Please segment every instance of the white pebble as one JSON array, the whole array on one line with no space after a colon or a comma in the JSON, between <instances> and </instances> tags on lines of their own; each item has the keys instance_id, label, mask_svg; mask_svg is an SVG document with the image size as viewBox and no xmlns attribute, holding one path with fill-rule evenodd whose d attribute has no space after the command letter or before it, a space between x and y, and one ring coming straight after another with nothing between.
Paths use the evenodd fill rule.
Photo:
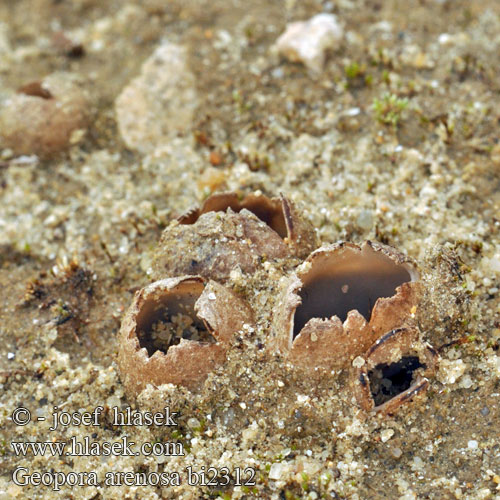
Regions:
<instances>
[{"instance_id":1,"label":"white pebble","mask_svg":"<svg viewBox=\"0 0 500 500\"><path fill-rule=\"evenodd\" d=\"M381 441L385 443L386 442L394 435L394 430L392 429L386 429L381 432Z\"/></svg>"},{"instance_id":2,"label":"white pebble","mask_svg":"<svg viewBox=\"0 0 500 500\"><path fill-rule=\"evenodd\" d=\"M478 441L476 440L469 440L468 443L468 448L472 450L478 449Z\"/></svg>"},{"instance_id":3,"label":"white pebble","mask_svg":"<svg viewBox=\"0 0 500 500\"><path fill-rule=\"evenodd\" d=\"M300 22L296 22L288 24L286 30L278 39L275 46L277 52L293 62L300 62L314 72L318 73L322 71L324 65L326 50L336 48L343 37L343 29L334 15L330 14L319 14L306 21Z\"/></svg>"},{"instance_id":4,"label":"white pebble","mask_svg":"<svg viewBox=\"0 0 500 500\"><path fill-rule=\"evenodd\" d=\"M353 367L357 368L361 368L365 363L365 359L360 356L358 356L353 360L352 365Z\"/></svg>"},{"instance_id":5,"label":"white pebble","mask_svg":"<svg viewBox=\"0 0 500 500\"><path fill-rule=\"evenodd\" d=\"M371 229L371 228L373 224L373 218L372 211L370 210L365 210L361 211L357 218L357 225L362 229L367 230Z\"/></svg>"},{"instance_id":6,"label":"white pebble","mask_svg":"<svg viewBox=\"0 0 500 500\"><path fill-rule=\"evenodd\" d=\"M192 417L188 419L187 422L188 427L192 429L199 428L201 424L200 425L200 421L197 418L193 417Z\"/></svg>"}]
</instances>

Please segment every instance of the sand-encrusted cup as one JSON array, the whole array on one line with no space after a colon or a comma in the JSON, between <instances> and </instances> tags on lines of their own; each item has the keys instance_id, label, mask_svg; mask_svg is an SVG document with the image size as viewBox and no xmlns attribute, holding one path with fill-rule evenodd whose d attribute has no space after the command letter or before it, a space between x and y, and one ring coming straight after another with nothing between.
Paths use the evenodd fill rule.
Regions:
<instances>
[{"instance_id":1,"label":"sand-encrusted cup","mask_svg":"<svg viewBox=\"0 0 500 500\"><path fill-rule=\"evenodd\" d=\"M122 380L128 393L135 396L149 384L156 386L168 383L182 385L193 390L208 376L209 372L224 363L227 351L234 336L247 324L253 324L253 314L248 304L229 289L213 281L207 282L199 276L183 276L156 281L138 291L123 320L119 335L118 366Z\"/></svg>"},{"instance_id":2,"label":"sand-encrusted cup","mask_svg":"<svg viewBox=\"0 0 500 500\"><path fill-rule=\"evenodd\" d=\"M310 370L315 368L340 369L350 364L355 357L361 355L379 338L387 332L404 324L411 318L413 308L417 307L421 289L418 272L414 264L396 249L379 243L367 241L361 247L352 243L342 242L322 247L312 253L287 282L274 312L272 348L283 355L296 366Z\"/></svg>"},{"instance_id":3,"label":"sand-encrusted cup","mask_svg":"<svg viewBox=\"0 0 500 500\"><path fill-rule=\"evenodd\" d=\"M156 280L162 277L186 274L194 274L224 282L229 276L232 270L238 268L244 272L254 272L263 261L283 258L293 255L304 257L317 247L317 237L314 229L292 202L285 197L277 198L269 198L261 194L250 194L243 198L234 193L220 193L208 197L200 208L191 210L171 223L163 233L153 261L153 276Z\"/></svg>"},{"instance_id":4,"label":"sand-encrusted cup","mask_svg":"<svg viewBox=\"0 0 500 500\"><path fill-rule=\"evenodd\" d=\"M72 73L59 72L47 76L40 81L31 82L18 89L17 93L6 94L5 98L0 100L0 146L10 148L15 154L38 155L42 157L47 157L68 148L76 138L74 134L78 131L84 132L89 124L90 117L89 108L89 97L80 78Z\"/></svg>"},{"instance_id":5,"label":"sand-encrusted cup","mask_svg":"<svg viewBox=\"0 0 500 500\"><path fill-rule=\"evenodd\" d=\"M394 414L404 404L425 393L429 386L429 377L435 373L438 356L435 350L427 343L421 340L418 329L410 327L401 327L388 332L374 343L363 356L359 356L354 360L351 376L351 384L358 404L364 411L372 411L382 414Z\"/></svg>"}]
</instances>

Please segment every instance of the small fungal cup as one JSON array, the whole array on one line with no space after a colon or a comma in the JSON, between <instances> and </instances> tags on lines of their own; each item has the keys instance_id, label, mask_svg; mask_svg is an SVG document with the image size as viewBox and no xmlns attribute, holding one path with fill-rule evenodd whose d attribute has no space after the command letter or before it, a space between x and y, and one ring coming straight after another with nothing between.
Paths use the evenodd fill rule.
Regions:
<instances>
[{"instance_id":1,"label":"small fungal cup","mask_svg":"<svg viewBox=\"0 0 500 500\"><path fill-rule=\"evenodd\" d=\"M293 255L304 257L317 246L316 232L310 223L304 219L293 203L283 196L279 198L269 198L265 195L253 193L242 198L235 193L218 193L207 198L201 207L191 210L174 221L165 229L153 262L153 276L158 279L167 276L186 274L194 274L224 282L234 268L238 268L245 272L254 272L263 260L284 258Z\"/></svg>"},{"instance_id":2,"label":"small fungal cup","mask_svg":"<svg viewBox=\"0 0 500 500\"><path fill-rule=\"evenodd\" d=\"M418 331L414 328L402 327L390 331L375 342L361 358L362 362L356 363L352 373L352 384L357 402L363 410L384 414L393 414L398 408L426 391L429 385L428 377L435 372L438 355L431 346L420 340Z\"/></svg>"},{"instance_id":3,"label":"small fungal cup","mask_svg":"<svg viewBox=\"0 0 500 500\"><path fill-rule=\"evenodd\" d=\"M209 372L224 363L226 352L234 335L241 330L244 324L253 322L253 316L250 307L230 290L213 281L206 283L204 279L198 276L184 276L157 281L138 291L123 320L119 336L118 365L123 383L130 394L136 395L149 384L158 385L169 383L195 388L208 376Z\"/></svg>"}]
</instances>

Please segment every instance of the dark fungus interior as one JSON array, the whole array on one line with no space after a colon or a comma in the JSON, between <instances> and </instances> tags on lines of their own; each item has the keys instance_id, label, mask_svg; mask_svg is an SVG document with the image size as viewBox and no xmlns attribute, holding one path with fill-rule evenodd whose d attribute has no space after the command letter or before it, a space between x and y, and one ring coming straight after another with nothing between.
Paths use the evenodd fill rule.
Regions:
<instances>
[{"instance_id":1,"label":"dark fungus interior","mask_svg":"<svg viewBox=\"0 0 500 500\"><path fill-rule=\"evenodd\" d=\"M23 86L18 89L18 93L20 93L31 96L38 97L45 99L50 99L53 97L51 93L47 89L42 86L41 82L35 81L37 82L32 82Z\"/></svg>"},{"instance_id":2,"label":"dark fungus interior","mask_svg":"<svg viewBox=\"0 0 500 500\"><path fill-rule=\"evenodd\" d=\"M369 371L368 376L370 383L370 390L376 407L381 405L408 389L415 381L414 379L415 371L421 368L426 368L426 366L420 362L418 356L405 356L395 363L387 364L383 363L376 366L373 370Z\"/></svg>"},{"instance_id":3,"label":"dark fungus interior","mask_svg":"<svg viewBox=\"0 0 500 500\"><path fill-rule=\"evenodd\" d=\"M158 350L166 354L169 347L180 343L181 338L207 343L214 343L215 339L207 329L203 321L197 317L194 307L197 300L203 291L204 285L200 282L185 282L178 285L175 290L150 295L143 304L137 316L137 335L141 348L146 348L150 357Z\"/></svg>"},{"instance_id":4,"label":"dark fungus interior","mask_svg":"<svg viewBox=\"0 0 500 500\"><path fill-rule=\"evenodd\" d=\"M410 273L404 266L396 263L381 252L377 252L366 245L361 251L347 247L330 254L319 255L312 261L310 270L306 275L301 277L303 284L299 292L301 303L296 310L294 318L294 339L311 318L330 318L335 315L344 323L349 311L356 310L369 322L373 307L377 299L381 297L392 297L396 292L396 288L404 283L412 280Z\"/></svg>"}]
</instances>

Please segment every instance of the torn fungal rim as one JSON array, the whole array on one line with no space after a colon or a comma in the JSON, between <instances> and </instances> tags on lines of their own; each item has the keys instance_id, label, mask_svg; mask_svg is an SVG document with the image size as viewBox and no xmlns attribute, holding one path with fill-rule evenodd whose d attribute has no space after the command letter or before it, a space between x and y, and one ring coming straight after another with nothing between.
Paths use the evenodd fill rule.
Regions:
<instances>
[{"instance_id":1,"label":"torn fungal rim","mask_svg":"<svg viewBox=\"0 0 500 500\"><path fill-rule=\"evenodd\" d=\"M416 396L424 394L429 387L429 377L435 373L439 357L437 353L428 343L421 340L418 330L414 327L402 326L388 332L374 343L365 354L357 359L351 375L351 383L357 403L365 411L385 415L394 414L399 407L413 400ZM384 382L388 383L388 387L384 387ZM384 381L384 373L388 374ZM390 387L394 382L395 388Z\"/></svg>"},{"instance_id":2,"label":"torn fungal rim","mask_svg":"<svg viewBox=\"0 0 500 500\"><path fill-rule=\"evenodd\" d=\"M181 224L194 224L204 214L211 212L224 212L231 210L236 213L245 209L252 213L272 230L278 234L280 238L293 247L297 254L303 254L304 251L309 252L316 247L317 240L315 231L309 223L304 220L293 202L281 193L279 197L270 198L260 192L250 193L244 196L234 192L222 192L213 194L206 199L201 206L191 209L176 219Z\"/></svg>"},{"instance_id":3,"label":"torn fungal rim","mask_svg":"<svg viewBox=\"0 0 500 500\"><path fill-rule=\"evenodd\" d=\"M338 369L343 367L358 355L362 354L373 342L387 331L400 325L411 316L413 308L417 306L421 287L419 274L414 264L405 256L394 248L375 242L367 241L361 246L346 241L322 247L312 253L289 280L275 311L274 332L274 349L288 356L293 364L306 368Z\"/></svg>"},{"instance_id":4,"label":"torn fungal rim","mask_svg":"<svg viewBox=\"0 0 500 500\"><path fill-rule=\"evenodd\" d=\"M225 361L226 352L235 333L241 329L244 323L253 323L253 315L248 305L232 291L213 281L208 281L198 276L183 276L156 281L138 291L122 322L119 337L118 365L122 380L128 392L135 396L149 384L156 386L169 383L194 388L204 380L210 372ZM205 328L207 336L213 337L213 342L181 338L177 345L170 344L164 351L156 347L153 351L150 340L145 341L141 332L146 331L146 336L150 334L154 322L167 320L182 311L189 315L197 328Z\"/></svg>"}]
</instances>

